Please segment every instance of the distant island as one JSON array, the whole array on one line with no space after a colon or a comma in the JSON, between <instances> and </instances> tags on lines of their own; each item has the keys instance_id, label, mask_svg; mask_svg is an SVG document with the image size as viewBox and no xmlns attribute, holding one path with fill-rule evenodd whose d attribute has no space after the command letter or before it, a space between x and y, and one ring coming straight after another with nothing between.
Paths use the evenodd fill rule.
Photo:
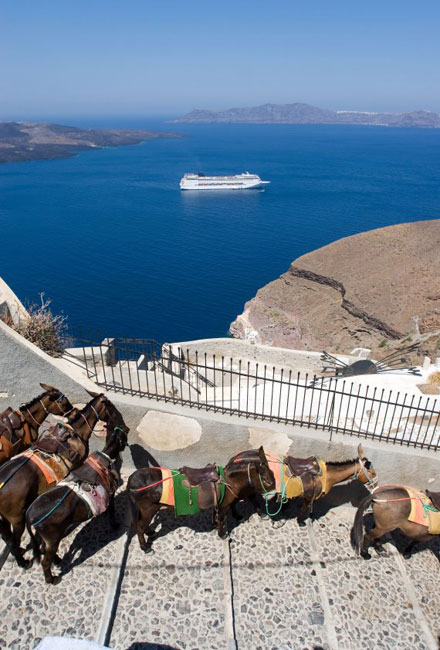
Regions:
<instances>
[{"instance_id":1,"label":"distant island","mask_svg":"<svg viewBox=\"0 0 440 650\"><path fill-rule=\"evenodd\" d=\"M423 110L401 113L394 113L335 110L323 109L303 103L294 103L292 104L266 104L257 107L233 108L224 111L194 110L186 115L171 121L175 123L247 123L270 124L349 124L399 127L440 128L440 114Z\"/></svg>"},{"instance_id":2,"label":"distant island","mask_svg":"<svg viewBox=\"0 0 440 650\"><path fill-rule=\"evenodd\" d=\"M71 157L80 151L108 147L137 144L147 139L158 138L169 138L182 137L180 134L142 130L99 129L84 129L56 124L31 122L0 122L0 163Z\"/></svg>"}]
</instances>

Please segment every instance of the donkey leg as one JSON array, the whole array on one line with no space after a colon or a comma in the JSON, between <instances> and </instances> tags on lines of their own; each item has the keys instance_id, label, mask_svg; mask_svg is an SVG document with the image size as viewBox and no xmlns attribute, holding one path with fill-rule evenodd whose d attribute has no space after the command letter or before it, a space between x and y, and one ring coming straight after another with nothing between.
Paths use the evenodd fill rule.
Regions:
<instances>
[{"instance_id":1,"label":"donkey leg","mask_svg":"<svg viewBox=\"0 0 440 650\"><path fill-rule=\"evenodd\" d=\"M0 518L0 533L5 544L10 547L11 545L12 539L12 535L11 526L8 520L4 519L1 515Z\"/></svg>"},{"instance_id":2,"label":"donkey leg","mask_svg":"<svg viewBox=\"0 0 440 650\"><path fill-rule=\"evenodd\" d=\"M45 551L41 561L41 565L43 569L44 574L46 583L51 584L58 584L61 580L61 576L53 576L51 569L52 564L57 554L60 539L58 538L55 539L45 540Z\"/></svg>"},{"instance_id":3,"label":"donkey leg","mask_svg":"<svg viewBox=\"0 0 440 650\"><path fill-rule=\"evenodd\" d=\"M139 507L139 515L136 524L136 530L140 547L145 552L151 552L151 538L154 534L154 529L150 528L150 524L154 516L160 509L160 504L150 504L145 508ZM147 541L145 538L145 532L147 532Z\"/></svg>"},{"instance_id":4,"label":"donkey leg","mask_svg":"<svg viewBox=\"0 0 440 650\"><path fill-rule=\"evenodd\" d=\"M116 518L114 500L114 495L111 495L110 497L108 510L108 514L110 525L114 530L119 529L120 525Z\"/></svg>"},{"instance_id":5,"label":"donkey leg","mask_svg":"<svg viewBox=\"0 0 440 650\"><path fill-rule=\"evenodd\" d=\"M304 498L303 497L303 502L297 517L297 522L299 526L303 527L306 526L305 521L312 510L312 501L309 501Z\"/></svg>"},{"instance_id":6,"label":"donkey leg","mask_svg":"<svg viewBox=\"0 0 440 650\"><path fill-rule=\"evenodd\" d=\"M243 517L238 511L237 508L235 501L231 506L231 513L232 515L236 521L240 521L244 518Z\"/></svg>"},{"instance_id":7,"label":"donkey leg","mask_svg":"<svg viewBox=\"0 0 440 650\"><path fill-rule=\"evenodd\" d=\"M218 534L222 539L226 539L229 535L227 527L227 515L230 509L230 505L225 508L220 507L218 510Z\"/></svg>"},{"instance_id":8,"label":"donkey leg","mask_svg":"<svg viewBox=\"0 0 440 650\"><path fill-rule=\"evenodd\" d=\"M33 559L27 560L24 559L24 549L20 545L21 539L24 531L25 525L25 521L23 516L21 519L14 522L12 522L12 535L10 548L12 554L15 558L19 566L26 570L32 567Z\"/></svg>"},{"instance_id":9,"label":"donkey leg","mask_svg":"<svg viewBox=\"0 0 440 650\"><path fill-rule=\"evenodd\" d=\"M427 542L431 540L433 536L428 533L423 532L424 527L416 525L410 522L408 522L400 526L401 531L408 537L410 538L410 543L403 549L402 554L405 559L409 559L415 546L420 542Z\"/></svg>"},{"instance_id":10,"label":"donkey leg","mask_svg":"<svg viewBox=\"0 0 440 650\"><path fill-rule=\"evenodd\" d=\"M365 534L362 545L360 555L365 559L371 559L371 555L368 551L369 546L372 544L376 545L377 541L386 533L393 529L386 529L375 526L369 533Z\"/></svg>"}]
</instances>

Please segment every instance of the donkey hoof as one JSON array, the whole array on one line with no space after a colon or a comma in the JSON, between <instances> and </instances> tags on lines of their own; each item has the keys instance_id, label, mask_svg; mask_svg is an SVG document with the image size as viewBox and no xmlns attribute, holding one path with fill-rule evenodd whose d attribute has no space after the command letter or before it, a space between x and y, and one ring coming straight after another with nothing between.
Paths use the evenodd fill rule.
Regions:
<instances>
[{"instance_id":1,"label":"donkey hoof","mask_svg":"<svg viewBox=\"0 0 440 650\"><path fill-rule=\"evenodd\" d=\"M306 524L305 520L298 520L298 525L301 527L305 527L306 525Z\"/></svg>"},{"instance_id":2,"label":"donkey hoof","mask_svg":"<svg viewBox=\"0 0 440 650\"><path fill-rule=\"evenodd\" d=\"M45 581L46 579L46 583L50 584L55 585L59 584L61 581L61 577L59 576L46 576Z\"/></svg>"},{"instance_id":3,"label":"donkey hoof","mask_svg":"<svg viewBox=\"0 0 440 650\"><path fill-rule=\"evenodd\" d=\"M370 560L372 556L371 555L370 553L366 552L362 552L361 555L362 558L366 560Z\"/></svg>"},{"instance_id":4,"label":"donkey hoof","mask_svg":"<svg viewBox=\"0 0 440 650\"><path fill-rule=\"evenodd\" d=\"M29 559L31 560L23 560L23 562L21 565L24 570L27 570L31 568L33 564L33 559Z\"/></svg>"},{"instance_id":5,"label":"donkey hoof","mask_svg":"<svg viewBox=\"0 0 440 650\"><path fill-rule=\"evenodd\" d=\"M274 529L278 529L283 528L286 522L285 520L281 520L275 521L272 520L272 528Z\"/></svg>"}]
</instances>

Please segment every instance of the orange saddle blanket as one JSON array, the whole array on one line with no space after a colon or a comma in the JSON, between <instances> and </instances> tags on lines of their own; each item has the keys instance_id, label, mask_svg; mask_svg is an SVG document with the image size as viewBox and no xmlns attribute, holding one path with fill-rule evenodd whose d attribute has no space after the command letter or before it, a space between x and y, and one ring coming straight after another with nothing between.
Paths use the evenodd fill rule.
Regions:
<instances>
[{"instance_id":1,"label":"orange saddle blanket","mask_svg":"<svg viewBox=\"0 0 440 650\"><path fill-rule=\"evenodd\" d=\"M411 499L411 511L408 520L421 525L428 526L428 530L429 534L436 535L440 534L440 511L435 508L434 507L430 499L422 492L413 488L405 487Z\"/></svg>"}]
</instances>

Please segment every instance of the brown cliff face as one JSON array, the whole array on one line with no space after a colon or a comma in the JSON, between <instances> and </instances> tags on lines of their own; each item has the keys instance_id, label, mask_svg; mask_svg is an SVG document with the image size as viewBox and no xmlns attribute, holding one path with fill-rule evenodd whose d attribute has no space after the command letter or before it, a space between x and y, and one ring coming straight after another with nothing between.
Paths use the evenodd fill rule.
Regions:
<instances>
[{"instance_id":1,"label":"brown cliff face","mask_svg":"<svg viewBox=\"0 0 440 650\"><path fill-rule=\"evenodd\" d=\"M298 258L282 276L259 290L255 298L246 303L244 312L232 323L230 331L233 336L245 338L249 330L256 330L262 343L289 348L347 352L356 347L368 347L373 349L393 347L409 336L414 341L415 324L413 318L417 316L420 334L433 333L440 329L440 220L431 220L397 225L366 232L343 239Z\"/></svg>"}]
</instances>

